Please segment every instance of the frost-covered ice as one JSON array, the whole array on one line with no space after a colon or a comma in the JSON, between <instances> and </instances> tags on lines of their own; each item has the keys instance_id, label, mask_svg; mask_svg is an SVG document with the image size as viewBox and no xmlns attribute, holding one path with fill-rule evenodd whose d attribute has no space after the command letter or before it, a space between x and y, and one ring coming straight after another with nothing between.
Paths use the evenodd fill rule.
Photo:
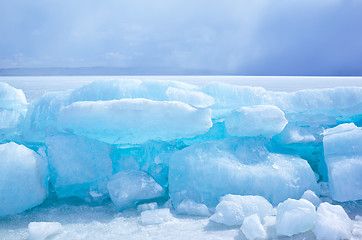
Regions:
<instances>
[{"instance_id":1,"label":"frost-covered ice","mask_svg":"<svg viewBox=\"0 0 362 240\"><path fill-rule=\"evenodd\" d=\"M252 107L242 107L233 112L229 115L225 117L225 126L230 135L239 137L248 136L252 137L261 135L267 137L271 137L281 132L284 128L288 122L286 119L284 114L278 107L269 105L260 105Z\"/></svg>"},{"instance_id":2,"label":"frost-covered ice","mask_svg":"<svg viewBox=\"0 0 362 240\"><path fill-rule=\"evenodd\" d=\"M248 240L255 240L259 239L261 240L266 238L268 236L267 235L258 215L254 214L245 218L241 227L241 230L245 236Z\"/></svg>"},{"instance_id":3,"label":"frost-covered ice","mask_svg":"<svg viewBox=\"0 0 362 240\"><path fill-rule=\"evenodd\" d=\"M216 207L215 214L210 217L210 220L219 223L232 226L235 225L241 225L246 217L256 214L262 219L266 216L273 214L273 206L264 198L260 196L245 196L233 195L229 194L223 197L222 196L220 203Z\"/></svg>"},{"instance_id":4,"label":"frost-covered ice","mask_svg":"<svg viewBox=\"0 0 362 240\"><path fill-rule=\"evenodd\" d=\"M317 214L314 205L310 202L304 199L297 200L293 199L288 199L282 203L278 204L276 223L276 231L278 235L292 236L293 235L311 230L312 230L317 218Z\"/></svg>"},{"instance_id":5,"label":"frost-covered ice","mask_svg":"<svg viewBox=\"0 0 362 240\"><path fill-rule=\"evenodd\" d=\"M62 232L63 229L61 224L58 222L30 222L28 226L29 236L29 240L43 240L48 239L53 236Z\"/></svg>"},{"instance_id":6,"label":"frost-covered ice","mask_svg":"<svg viewBox=\"0 0 362 240\"><path fill-rule=\"evenodd\" d=\"M317 220L315 226L313 230L318 240L331 240L350 239L352 236L352 222L342 207L338 205L332 205L326 202L325 203L321 203L317 210Z\"/></svg>"},{"instance_id":7,"label":"frost-covered ice","mask_svg":"<svg viewBox=\"0 0 362 240\"><path fill-rule=\"evenodd\" d=\"M341 201L350 201L362 199L362 133L362 129L357 127L352 123L347 124L341 124L334 128L328 129L324 132L324 138L323 140L325 160L328 167L328 176L331 195L334 200Z\"/></svg>"},{"instance_id":8,"label":"frost-covered ice","mask_svg":"<svg viewBox=\"0 0 362 240\"><path fill-rule=\"evenodd\" d=\"M135 206L139 201L152 199L162 197L165 192L163 188L150 176L146 173L142 171L130 170L126 170L111 176L107 186L110 196L117 209L122 210L131 207Z\"/></svg>"},{"instance_id":9,"label":"frost-covered ice","mask_svg":"<svg viewBox=\"0 0 362 240\"><path fill-rule=\"evenodd\" d=\"M48 173L47 164L43 158L38 154L30 149L29 149L24 146L12 142L0 145L0 217L3 216L19 213L42 203L48 195Z\"/></svg>"},{"instance_id":10,"label":"frost-covered ice","mask_svg":"<svg viewBox=\"0 0 362 240\"><path fill-rule=\"evenodd\" d=\"M208 209L206 205L205 204L197 203L191 200L187 200L189 199L182 201L177 207L176 212L179 214L181 214L193 216L201 216L208 217L210 214Z\"/></svg>"},{"instance_id":11,"label":"frost-covered ice","mask_svg":"<svg viewBox=\"0 0 362 240\"><path fill-rule=\"evenodd\" d=\"M154 210L158 208L158 206L157 202L153 202L151 203L147 203L138 205L137 207L137 211L141 212L149 210Z\"/></svg>"},{"instance_id":12,"label":"frost-covered ice","mask_svg":"<svg viewBox=\"0 0 362 240\"><path fill-rule=\"evenodd\" d=\"M152 225L164 223L173 220L173 217L171 213L170 214L170 209L166 208L161 209L151 210L143 211L141 214L141 221L143 225Z\"/></svg>"}]
</instances>

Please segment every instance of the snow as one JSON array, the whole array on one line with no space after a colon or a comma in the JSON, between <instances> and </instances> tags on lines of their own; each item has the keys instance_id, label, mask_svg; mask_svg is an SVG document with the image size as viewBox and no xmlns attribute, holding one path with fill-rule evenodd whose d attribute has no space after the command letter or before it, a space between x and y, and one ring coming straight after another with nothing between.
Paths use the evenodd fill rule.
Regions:
<instances>
[{"instance_id":1,"label":"snow","mask_svg":"<svg viewBox=\"0 0 362 240\"><path fill-rule=\"evenodd\" d=\"M149 200L161 197L163 196L165 192L163 188L150 176L146 173L142 171L132 170L125 170L111 176L107 186L110 196L117 209L122 210L135 206L139 201L144 200Z\"/></svg>"},{"instance_id":2,"label":"snow","mask_svg":"<svg viewBox=\"0 0 362 240\"><path fill-rule=\"evenodd\" d=\"M60 111L58 121L58 129L64 132L70 132L82 136L112 144L138 144L143 143L149 140L159 140L168 141L185 137L193 137L200 134L206 133L212 125L211 118L211 111L208 109L196 109L184 103L168 101L154 101L146 99L121 99L123 100L77 102L65 107Z\"/></svg>"},{"instance_id":3,"label":"snow","mask_svg":"<svg viewBox=\"0 0 362 240\"><path fill-rule=\"evenodd\" d=\"M48 239L53 236L62 232L62 225L58 222L30 222L28 226L29 236L29 240L43 240Z\"/></svg>"},{"instance_id":4,"label":"snow","mask_svg":"<svg viewBox=\"0 0 362 240\"><path fill-rule=\"evenodd\" d=\"M231 136L236 136L240 137L247 136L260 136L271 137L283 131L284 128L288 122L286 119L284 114L278 107L269 105L257 105L259 106L247 107L242 107L233 112L229 115L225 117L225 126L227 130Z\"/></svg>"},{"instance_id":5,"label":"snow","mask_svg":"<svg viewBox=\"0 0 362 240\"><path fill-rule=\"evenodd\" d=\"M216 207L215 214L210 217L210 220L219 223L232 226L235 225L241 225L246 217L256 214L261 218L272 214L273 210L273 206L264 198L260 196L247 196L233 195L229 194L223 197L222 196L220 203Z\"/></svg>"},{"instance_id":6,"label":"snow","mask_svg":"<svg viewBox=\"0 0 362 240\"><path fill-rule=\"evenodd\" d=\"M151 210L143 211L141 214L141 221L143 225L152 225L159 224L171 221L173 220L173 217L171 213L170 214L170 209L166 208L164 208L162 209Z\"/></svg>"},{"instance_id":7,"label":"snow","mask_svg":"<svg viewBox=\"0 0 362 240\"><path fill-rule=\"evenodd\" d=\"M241 227L241 230L245 236L248 240L264 239L267 237L267 233L266 233L258 215L254 214L245 218Z\"/></svg>"},{"instance_id":8,"label":"snow","mask_svg":"<svg viewBox=\"0 0 362 240\"><path fill-rule=\"evenodd\" d=\"M338 205L332 205L326 202L321 203L317 210L317 220L313 232L315 233L317 240L328 240L349 239L352 237L352 222L342 207Z\"/></svg>"},{"instance_id":9,"label":"snow","mask_svg":"<svg viewBox=\"0 0 362 240\"><path fill-rule=\"evenodd\" d=\"M204 204L197 203L191 200L183 200L177 207L176 212L179 214L187 215L192 216L199 216L208 217L210 214L208 209L206 205Z\"/></svg>"},{"instance_id":10,"label":"snow","mask_svg":"<svg viewBox=\"0 0 362 240\"><path fill-rule=\"evenodd\" d=\"M347 124L341 124L334 128L328 129L325 132L323 140L324 152L325 159L328 169L328 174L330 191L332 199L339 201L350 201L362 199L362 147L361 149L362 141L362 129L357 127L352 123Z\"/></svg>"},{"instance_id":11,"label":"snow","mask_svg":"<svg viewBox=\"0 0 362 240\"><path fill-rule=\"evenodd\" d=\"M0 145L0 217L3 216L19 213L38 205L44 201L48 194L48 171L46 162L39 154L24 146L12 142Z\"/></svg>"},{"instance_id":12,"label":"snow","mask_svg":"<svg viewBox=\"0 0 362 240\"><path fill-rule=\"evenodd\" d=\"M317 218L317 214L314 205L310 202L304 199L297 200L293 199L288 199L278 205L276 223L276 231L278 235L292 236L296 234L308 231L312 229L315 223Z\"/></svg>"}]
</instances>

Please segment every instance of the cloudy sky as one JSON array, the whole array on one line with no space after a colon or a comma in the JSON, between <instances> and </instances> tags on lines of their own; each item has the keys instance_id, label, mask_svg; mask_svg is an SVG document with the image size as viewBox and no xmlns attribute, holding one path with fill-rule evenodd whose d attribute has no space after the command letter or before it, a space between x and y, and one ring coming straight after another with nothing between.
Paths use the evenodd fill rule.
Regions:
<instances>
[{"instance_id":1,"label":"cloudy sky","mask_svg":"<svg viewBox=\"0 0 362 240\"><path fill-rule=\"evenodd\" d=\"M195 0L191 1L179 0L103 0L0 0L0 68L77 67L95 67L99 66L129 68L137 75L137 69L157 69L179 73L258 75L362 75L362 0Z\"/></svg>"}]
</instances>

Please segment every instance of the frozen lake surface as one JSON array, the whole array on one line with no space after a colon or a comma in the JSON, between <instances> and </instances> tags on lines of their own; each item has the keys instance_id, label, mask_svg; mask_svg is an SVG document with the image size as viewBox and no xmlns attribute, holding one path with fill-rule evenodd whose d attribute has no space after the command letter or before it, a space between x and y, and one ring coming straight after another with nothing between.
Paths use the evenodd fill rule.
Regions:
<instances>
[{"instance_id":1,"label":"frozen lake surface","mask_svg":"<svg viewBox=\"0 0 362 240\"><path fill-rule=\"evenodd\" d=\"M18 76L14 77L0 76L0 81L5 82L16 88L23 89L24 92L29 102L39 97L46 92L53 91L61 91L69 89L73 89L96 80L111 79L137 79L144 80L149 79L182 81L188 83L198 85L203 85L215 81L236 85L259 87L263 87L267 90L274 91L281 91L290 92L305 89L311 89L330 88L342 86L355 87L362 87L362 77L308 77L262 76Z\"/></svg>"}]
</instances>

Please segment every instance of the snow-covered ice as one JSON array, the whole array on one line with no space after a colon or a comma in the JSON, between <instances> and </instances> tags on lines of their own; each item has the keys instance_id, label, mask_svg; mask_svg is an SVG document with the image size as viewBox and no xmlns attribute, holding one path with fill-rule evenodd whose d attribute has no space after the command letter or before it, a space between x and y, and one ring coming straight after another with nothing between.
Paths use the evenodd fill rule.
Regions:
<instances>
[{"instance_id":1,"label":"snow-covered ice","mask_svg":"<svg viewBox=\"0 0 362 240\"><path fill-rule=\"evenodd\" d=\"M176 211L178 214L182 214L192 216L202 216L207 217L211 214L210 213L206 205L205 204L197 203L192 200L188 200L188 199L183 201L177 206Z\"/></svg>"},{"instance_id":2,"label":"snow-covered ice","mask_svg":"<svg viewBox=\"0 0 362 240\"><path fill-rule=\"evenodd\" d=\"M141 221L143 225L152 225L159 224L171 221L173 220L173 217L171 213L169 208L163 208L161 209L149 210L141 212Z\"/></svg>"},{"instance_id":3,"label":"snow-covered ice","mask_svg":"<svg viewBox=\"0 0 362 240\"><path fill-rule=\"evenodd\" d=\"M241 230L245 236L248 240L255 240L259 239L261 240L266 238L268 236L267 235L258 215L254 214L245 218L241 227Z\"/></svg>"}]
</instances>

